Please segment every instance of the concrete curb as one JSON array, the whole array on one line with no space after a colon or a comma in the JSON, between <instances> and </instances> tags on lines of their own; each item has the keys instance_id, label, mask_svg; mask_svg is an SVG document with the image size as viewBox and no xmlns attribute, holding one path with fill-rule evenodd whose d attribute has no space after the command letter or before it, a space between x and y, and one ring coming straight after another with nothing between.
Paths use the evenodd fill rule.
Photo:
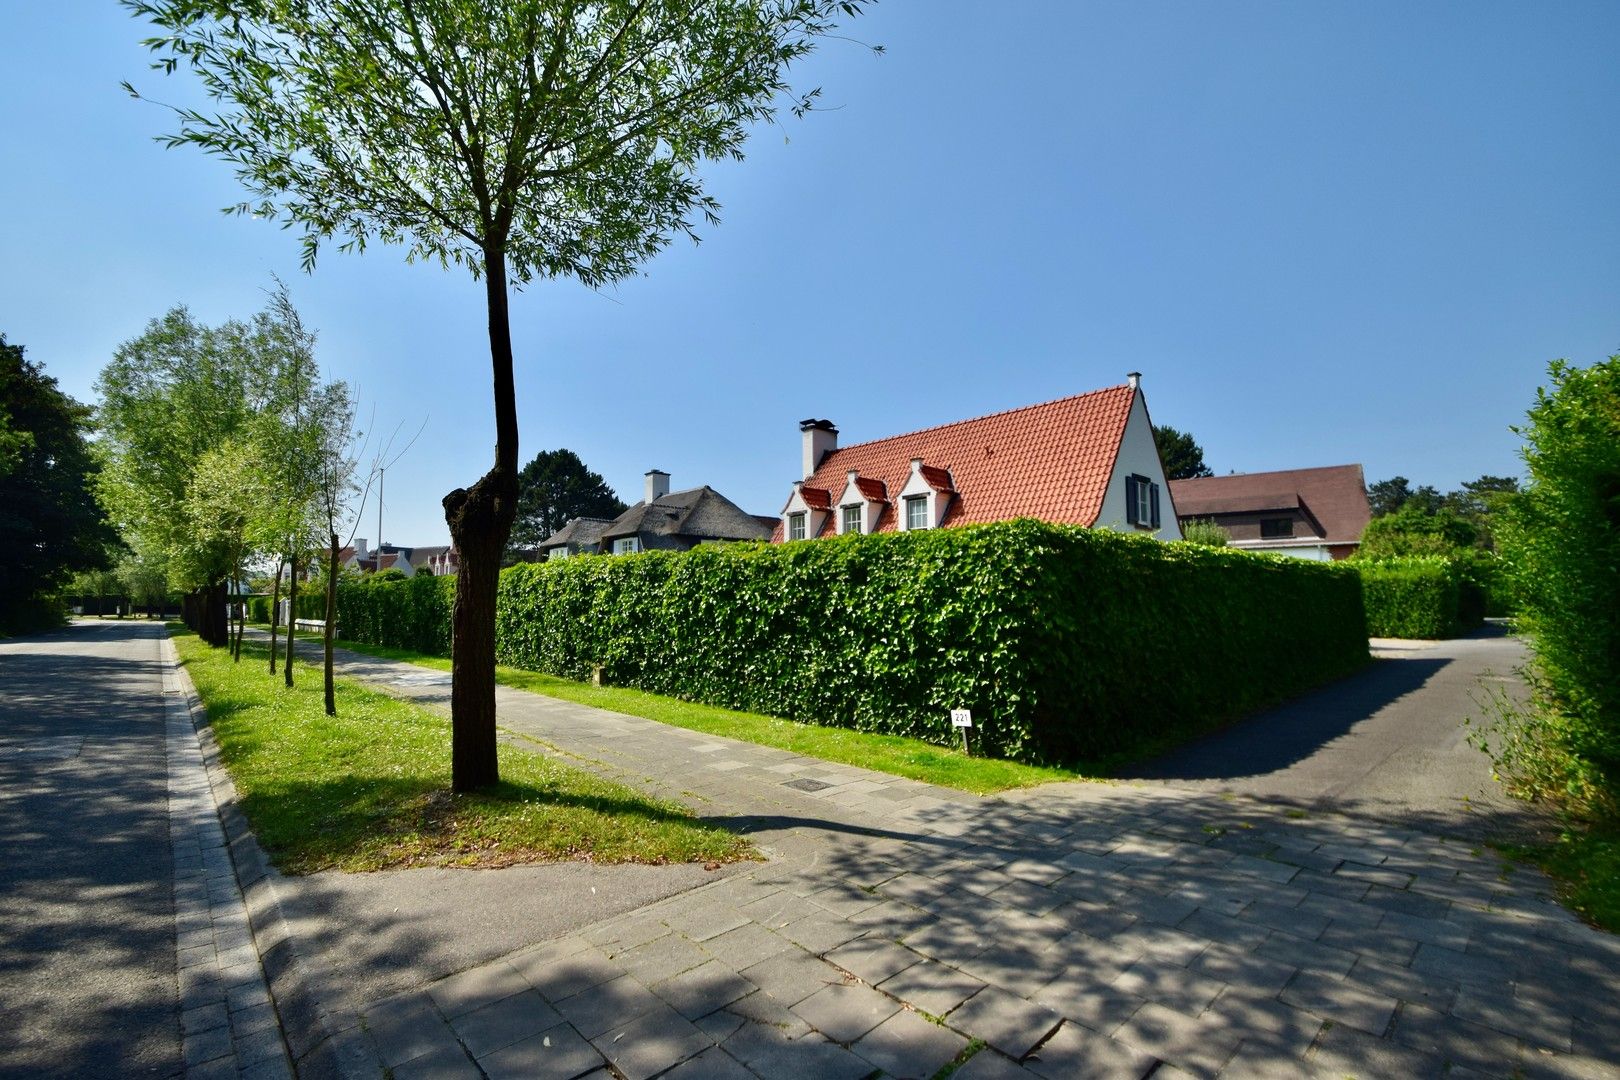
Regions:
<instances>
[{"instance_id":1,"label":"concrete curb","mask_svg":"<svg viewBox=\"0 0 1620 1080\"><path fill-rule=\"evenodd\" d=\"M281 877L258 842L237 802L237 792L226 768L199 695L185 667L176 662L176 675L201 747L208 778L225 835L239 887L244 898L255 946L297 1076L314 1080L379 1076L379 1058L355 1015L336 1014L325 1008L315 988L331 981L331 973L319 959L302 953L290 928L278 888Z\"/></svg>"}]
</instances>

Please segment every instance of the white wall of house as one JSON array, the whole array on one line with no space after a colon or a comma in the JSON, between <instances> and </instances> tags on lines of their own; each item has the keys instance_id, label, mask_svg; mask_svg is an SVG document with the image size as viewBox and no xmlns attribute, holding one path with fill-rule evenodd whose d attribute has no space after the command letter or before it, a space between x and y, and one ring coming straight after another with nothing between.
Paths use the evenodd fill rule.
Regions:
<instances>
[{"instance_id":1,"label":"white wall of house","mask_svg":"<svg viewBox=\"0 0 1620 1080\"><path fill-rule=\"evenodd\" d=\"M1276 541L1232 541L1228 546L1234 549L1252 552L1266 552L1315 561L1333 561L1332 555L1326 543L1308 543L1278 544Z\"/></svg>"},{"instance_id":2,"label":"white wall of house","mask_svg":"<svg viewBox=\"0 0 1620 1080\"><path fill-rule=\"evenodd\" d=\"M1152 535L1161 540L1180 540L1182 536L1153 435L1144 395L1139 391L1134 396L1131 410L1100 512L1094 525L1124 532ZM1160 528L1156 531L1130 524L1126 506L1126 477L1134 474L1146 477L1159 488Z\"/></svg>"},{"instance_id":3,"label":"white wall of house","mask_svg":"<svg viewBox=\"0 0 1620 1080\"><path fill-rule=\"evenodd\" d=\"M896 528L901 531L908 531L908 499L923 496L927 501L927 521L924 528L938 528L949 505L950 494L937 491L924 479L921 470L923 462L914 459L906 483L895 501L896 515Z\"/></svg>"},{"instance_id":4,"label":"white wall of house","mask_svg":"<svg viewBox=\"0 0 1620 1080\"><path fill-rule=\"evenodd\" d=\"M804 513L806 522L806 538L814 538L818 536L829 515L827 511L812 509L805 501L800 490L800 485L796 484L792 495L782 513L782 534L784 541L792 538L791 521L793 514Z\"/></svg>"}]
</instances>

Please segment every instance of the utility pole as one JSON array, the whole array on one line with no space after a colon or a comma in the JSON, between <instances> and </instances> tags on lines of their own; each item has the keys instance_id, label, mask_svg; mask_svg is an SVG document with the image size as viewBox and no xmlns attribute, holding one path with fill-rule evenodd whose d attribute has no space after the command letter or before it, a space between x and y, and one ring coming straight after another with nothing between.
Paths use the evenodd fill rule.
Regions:
<instances>
[{"instance_id":1,"label":"utility pole","mask_svg":"<svg viewBox=\"0 0 1620 1080\"><path fill-rule=\"evenodd\" d=\"M377 564L380 569L381 563L381 548L383 544L383 483L386 469L379 466L378 473L378 513Z\"/></svg>"}]
</instances>

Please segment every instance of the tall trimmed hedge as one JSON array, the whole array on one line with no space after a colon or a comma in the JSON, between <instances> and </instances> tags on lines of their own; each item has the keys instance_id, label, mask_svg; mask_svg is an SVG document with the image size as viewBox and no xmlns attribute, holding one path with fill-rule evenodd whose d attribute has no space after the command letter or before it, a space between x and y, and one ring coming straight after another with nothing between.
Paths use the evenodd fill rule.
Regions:
<instances>
[{"instance_id":1,"label":"tall trimmed hedge","mask_svg":"<svg viewBox=\"0 0 1620 1080\"><path fill-rule=\"evenodd\" d=\"M1136 747L1159 735L1225 719L1348 671L1367 659L1360 583L1353 568L1177 544L1025 520L1002 524L776 545L736 545L515 566L502 574L497 617L497 655L505 663L583 680L600 663L610 683L800 720L949 742L949 708L972 708L978 749L1019 760L1072 760Z\"/></svg>"},{"instance_id":2,"label":"tall trimmed hedge","mask_svg":"<svg viewBox=\"0 0 1620 1080\"><path fill-rule=\"evenodd\" d=\"M1424 639L1449 638L1479 626L1485 617L1486 590L1467 569L1454 560L1436 556L1414 556L1405 558L1353 562L1361 577L1369 634L1376 637Z\"/></svg>"},{"instance_id":3,"label":"tall trimmed hedge","mask_svg":"<svg viewBox=\"0 0 1620 1080\"><path fill-rule=\"evenodd\" d=\"M421 574L408 578L389 578L376 575L353 575L340 578L337 593L338 633L345 638L368 643L441 655L449 655L451 642L451 608L453 604L455 577Z\"/></svg>"}]
</instances>

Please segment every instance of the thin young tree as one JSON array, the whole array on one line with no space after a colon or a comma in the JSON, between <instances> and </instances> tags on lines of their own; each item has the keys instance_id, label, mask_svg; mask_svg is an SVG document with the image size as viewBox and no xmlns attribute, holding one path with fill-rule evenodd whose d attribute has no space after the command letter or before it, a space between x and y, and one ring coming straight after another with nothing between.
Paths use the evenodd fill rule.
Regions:
<instances>
[{"instance_id":1,"label":"thin young tree","mask_svg":"<svg viewBox=\"0 0 1620 1080\"><path fill-rule=\"evenodd\" d=\"M364 506L350 513L353 496L361 490L355 481L358 460L355 445L354 409L347 385L341 381L322 386L312 402L313 429L317 438L316 506L327 544L325 564L325 615L323 635L324 698L326 715L336 716L334 664L334 637L337 620L337 591L343 530L347 526L351 542Z\"/></svg>"},{"instance_id":2,"label":"thin young tree","mask_svg":"<svg viewBox=\"0 0 1620 1080\"><path fill-rule=\"evenodd\" d=\"M253 197L236 209L302 227L306 269L328 237L358 250L374 239L406 245L407 256L463 266L485 282L496 435L493 467L478 481L443 498L447 524L461 557L453 614L452 787L461 792L497 782L494 677L494 607L501 557L516 511L519 450L508 291L540 278L572 277L593 288L627 277L678 234L694 235L697 221L717 222L718 203L704 192L697 170L706 159L739 158L751 125L772 120L783 103L802 115L818 91L790 96L787 69L843 18L858 15L866 0L127 0L125 5L161 30L146 42L166 72L185 66L197 72L219 111L181 109L169 145L194 145L229 162Z\"/></svg>"}]
</instances>

